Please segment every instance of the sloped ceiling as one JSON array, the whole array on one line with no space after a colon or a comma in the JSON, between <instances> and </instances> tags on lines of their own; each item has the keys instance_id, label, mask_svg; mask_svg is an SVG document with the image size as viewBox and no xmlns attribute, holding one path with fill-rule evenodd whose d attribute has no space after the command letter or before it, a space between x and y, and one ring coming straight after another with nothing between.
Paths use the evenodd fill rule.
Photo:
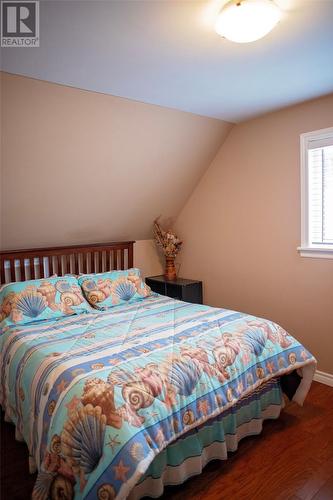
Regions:
<instances>
[{"instance_id":1,"label":"sloped ceiling","mask_svg":"<svg viewBox=\"0 0 333 500\"><path fill-rule=\"evenodd\" d=\"M102 241L151 238L152 219L161 214L166 217L177 216L193 189L212 160L231 127L229 123L188 113L26 78L2 73L2 196L2 245L4 249Z\"/></svg>"},{"instance_id":2,"label":"sloped ceiling","mask_svg":"<svg viewBox=\"0 0 333 500\"><path fill-rule=\"evenodd\" d=\"M6 48L2 50L2 67L5 71L81 88L129 98L235 122L269 111L332 92L333 88L332 48L333 44L333 0L274 0L283 8L283 18L276 28L263 39L251 44L235 44L218 36L213 29L214 19L225 0L154 0L150 1L106 0L41 0L40 48Z\"/></svg>"}]
</instances>

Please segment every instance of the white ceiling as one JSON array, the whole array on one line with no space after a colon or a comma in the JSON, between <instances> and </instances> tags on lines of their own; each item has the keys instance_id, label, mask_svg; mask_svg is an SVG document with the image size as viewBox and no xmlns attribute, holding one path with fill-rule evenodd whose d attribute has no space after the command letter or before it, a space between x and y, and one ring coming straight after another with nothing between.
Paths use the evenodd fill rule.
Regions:
<instances>
[{"instance_id":1,"label":"white ceiling","mask_svg":"<svg viewBox=\"0 0 333 500\"><path fill-rule=\"evenodd\" d=\"M129 98L235 122L294 103L333 92L333 0L276 0L284 9L284 15L278 26L265 39L249 44L235 44L220 37L212 30L214 16L225 0L198 1L184 0L119 1L81 0L41 0L40 48L2 48L2 70L76 87Z\"/></svg>"}]
</instances>

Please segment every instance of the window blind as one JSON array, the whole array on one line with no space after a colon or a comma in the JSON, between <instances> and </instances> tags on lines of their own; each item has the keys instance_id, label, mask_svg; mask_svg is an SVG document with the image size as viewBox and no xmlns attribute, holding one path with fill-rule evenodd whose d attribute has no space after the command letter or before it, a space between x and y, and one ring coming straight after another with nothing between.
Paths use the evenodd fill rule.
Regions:
<instances>
[{"instance_id":1,"label":"window blind","mask_svg":"<svg viewBox=\"0 0 333 500\"><path fill-rule=\"evenodd\" d=\"M308 146L308 186L309 190L308 194L309 200L309 238L310 244L317 245L333 245L333 139L329 141L312 141Z\"/></svg>"}]
</instances>

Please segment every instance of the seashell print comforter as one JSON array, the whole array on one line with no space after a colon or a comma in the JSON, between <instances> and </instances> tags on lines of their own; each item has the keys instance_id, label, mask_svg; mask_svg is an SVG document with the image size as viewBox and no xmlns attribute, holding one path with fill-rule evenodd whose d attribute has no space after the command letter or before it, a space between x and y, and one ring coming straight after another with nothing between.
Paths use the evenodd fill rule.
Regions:
<instances>
[{"instance_id":1,"label":"seashell print comforter","mask_svg":"<svg viewBox=\"0 0 333 500\"><path fill-rule=\"evenodd\" d=\"M116 307L109 311L86 314L12 328L0 335L1 359L1 382L0 401L7 418L15 422L17 434L28 443L31 465L35 464L39 472L33 494L34 499L103 499L125 498L159 452L178 437L224 411L269 380L298 369L303 378L293 398L301 405L311 384L316 364L314 357L281 327L273 322L238 312L182 302L155 294L141 301Z\"/></svg>"}]
</instances>

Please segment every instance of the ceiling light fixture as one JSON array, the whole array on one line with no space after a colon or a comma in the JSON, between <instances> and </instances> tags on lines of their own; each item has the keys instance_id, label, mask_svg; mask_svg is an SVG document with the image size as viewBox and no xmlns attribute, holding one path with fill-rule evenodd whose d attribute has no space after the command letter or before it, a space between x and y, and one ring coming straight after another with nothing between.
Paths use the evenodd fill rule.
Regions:
<instances>
[{"instance_id":1,"label":"ceiling light fixture","mask_svg":"<svg viewBox=\"0 0 333 500\"><path fill-rule=\"evenodd\" d=\"M281 12L277 5L271 0L231 0L223 7L216 20L215 27L215 32L231 41L239 43L245 43L252 42L261 38L268 34L275 26L279 21L281 17Z\"/></svg>"}]
</instances>

